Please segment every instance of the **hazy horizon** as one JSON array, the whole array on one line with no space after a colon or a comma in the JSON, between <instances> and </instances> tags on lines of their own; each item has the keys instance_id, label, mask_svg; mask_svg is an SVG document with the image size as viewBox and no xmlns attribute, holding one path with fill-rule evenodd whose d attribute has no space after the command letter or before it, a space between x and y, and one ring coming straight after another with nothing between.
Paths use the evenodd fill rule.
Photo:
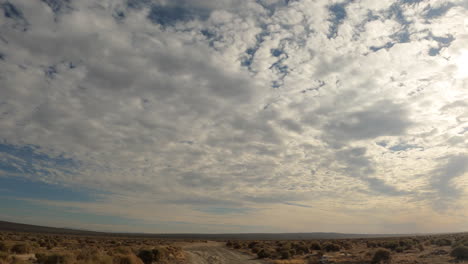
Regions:
<instances>
[{"instance_id":1,"label":"hazy horizon","mask_svg":"<svg viewBox=\"0 0 468 264\"><path fill-rule=\"evenodd\" d=\"M270 232L259 233L251 232L227 233L212 233L208 232L204 233L198 233L194 232L182 233L175 232L171 233L163 232L158 233L146 232L127 232L123 230L119 231L110 231L81 228L77 228L68 226L56 226L38 225L34 223L15 222L5 221L0 218L0 231L13 230L22 232L20 228L12 228L10 225L8 229L3 226L4 223L16 225L16 224L37 227L41 227L55 229L63 229L73 231L79 231L95 233L121 234L138 235L162 235L160 236L171 235L175 236L184 235L198 235L202 236L221 235L221 236L238 235L242 236L247 235L264 235L268 236L275 235L306 235L310 234L315 235L338 235L341 239L349 235L353 238L359 238L359 236L366 237L380 236L384 237L399 236L417 236L436 235L451 234L468 233L468 231L452 232L426 233L342 233L330 231L330 232L325 231L315 232L311 231L307 232L284 232L286 233ZM37 231L34 233L42 233L45 231ZM24 232L34 232L29 230ZM275 237L275 239L280 239L279 237ZM48 232L53 233L53 230Z\"/></svg>"},{"instance_id":2,"label":"hazy horizon","mask_svg":"<svg viewBox=\"0 0 468 264\"><path fill-rule=\"evenodd\" d=\"M0 8L0 220L32 224L120 232L173 233L261 233L328 232L355 234L396 234L461 232L468 230L468 0L218 0L41 0L2 0Z\"/></svg>"}]
</instances>

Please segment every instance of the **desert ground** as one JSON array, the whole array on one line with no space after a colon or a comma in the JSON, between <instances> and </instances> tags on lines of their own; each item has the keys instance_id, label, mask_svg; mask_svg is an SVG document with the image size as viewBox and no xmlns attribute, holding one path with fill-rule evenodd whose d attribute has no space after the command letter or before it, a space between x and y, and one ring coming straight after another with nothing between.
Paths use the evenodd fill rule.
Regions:
<instances>
[{"instance_id":1,"label":"desert ground","mask_svg":"<svg viewBox=\"0 0 468 264\"><path fill-rule=\"evenodd\" d=\"M112 234L61 230L55 229L40 229L41 232L23 228L18 231L10 230L0 231L0 264L151 264L156 263L169 264L298 264L353 263L357 264L398 263L404 264L417 263L421 264L456 263L468 263L468 233L390 237L374 237L341 239L273 240L248 240L244 239L226 240L226 234L217 239L210 235L210 240L195 239L178 235L174 238L141 234Z\"/></svg>"}]
</instances>

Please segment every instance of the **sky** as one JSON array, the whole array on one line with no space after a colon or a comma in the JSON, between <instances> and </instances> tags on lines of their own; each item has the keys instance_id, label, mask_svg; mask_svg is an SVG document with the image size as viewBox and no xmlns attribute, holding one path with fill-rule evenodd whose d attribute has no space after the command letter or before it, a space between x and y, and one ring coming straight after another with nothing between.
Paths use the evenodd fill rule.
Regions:
<instances>
[{"instance_id":1,"label":"sky","mask_svg":"<svg viewBox=\"0 0 468 264\"><path fill-rule=\"evenodd\" d=\"M105 231L163 233L316 232L371 233L408 233L468 231L468 18L468 0L171 0L0 0L0 219L25 223Z\"/></svg>"}]
</instances>

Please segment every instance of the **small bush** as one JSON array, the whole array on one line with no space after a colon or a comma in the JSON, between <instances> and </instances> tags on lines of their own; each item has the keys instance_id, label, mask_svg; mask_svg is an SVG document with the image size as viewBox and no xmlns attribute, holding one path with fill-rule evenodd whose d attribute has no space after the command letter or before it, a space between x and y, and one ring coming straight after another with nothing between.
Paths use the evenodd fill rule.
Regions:
<instances>
[{"instance_id":1,"label":"small bush","mask_svg":"<svg viewBox=\"0 0 468 264\"><path fill-rule=\"evenodd\" d=\"M377 247L377 243L373 241L367 241L366 244L367 248L375 248Z\"/></svg>"},{"instance_id":2,"label":"small bush","mask_svg":"<svg viewBox=\"0 0 468 264\"><path fill-rule=\"evenodd\" d=\"M26 254L30 252L30 248L28 244L23 243L19 243L12 246L11 251L12 253L19 254Z\"/></svg>"},{"instance_id":3,"label":"small bush","mask_svg":"<svg viewBox=\"0 0 468 264\"><path fill-rule=\"evenodd\" d=\"M113 264L143 264L142 260L141 260L136 256L133 254L129 254L125 255L121 254L117 254L119 255L114 256L113 260Z\"/></svg>"},{"instance_id":4,"label":"small bush","mask_svg":"<svg viewBox=\"0 0 468 264\"><path fill-rule=\"evenodd\" d=\"M294 245L294 249L296 250L296 254L301 255L309 253L309 248L307 246L300 244L298 245Z\"/></svg>"},{"instance_id":5,"label":"small bush","mask_svg":"<svg viewBox=\"0 0 468 264\"><path fill-rule=\"evenodd\" d=\"M315 242L312 242L309 247L311 251L312 250L320 250L322 249L319 243Z\"/></svg>"},{"instance_id":6,"label":"small bush","mask_svg":"<svg viewBox=\"0 0 468 264\"><path fill-rule=\"evenodd\" d=\"M468 258L468 247L462 246L460 246L453 249L450 255L453 257L454 257L459 260L467 260Z\"/></svg>"},{"instance_id":7,"label":"small bush","mask_svg":"<svg viewBox=\"0 0 468 264\"><path fill-rule=\"evenodd\" d=\"M248 244L248 248L252 249L256 247L258 244L258 242L251 242Z\"/></svg>"},{"instance_id":8,"label":"small bush","mask_svg":"<svg viewBox=\"0 0 468 264\"><path fill-rule=\"evenodd\" d=\"M90 248L92 249L85 249L81 251L77 254L76 258L78 261L78 263L84 263L89 264L93 263L100 264L113 264L112 257L95 248Z\"/></svg>"},{"instance_id":9,"label":"small bush","mask_svg":"<svg viewBox=\"0 0 468 264\"><path fill-rule=\"evenodd\" d=\"M326 243L323 247L324 250L328 252L333 252L340 251L340 246L336 244L332 243Z\"/></svg>"},{"instance_id":10,"label":"small bush","mask_svg":"<svg viewBox=\"0 0 468 264\"><path fill-rule=\"evenodd\" d=\"M404 247L400 246L398 247L394 250L398 253L400 253L404 252L405 248L404 250Z\"/></svg>"},{"instance_id":11,"label":"small bush","mask_svg":"<svg viewBox=\"0 0 468 264\"><path fill-rule=\"evenodd\" d=\"M6 243L2 242L0 242L0 252L8 252L9 250L9 248Z\"/></svg>"},{"instance_id":12,"label":"small bush","mask_svg":"<svg viewBox=\"0 0 468 264\"><path fill-rule=\"evenodd\" d=\"M144 264L151 264L153 261L153 254L151 250L140 250L140 251L137 256L141 259Z\"/></svg>"},{"instance_id":13,"label":"small bush","mask_svg":"<svg viewBox=\"0 0 468 264\"><path fill-rule=\"evenodd\" d=\"M291 255L289 251L281 251L280 253L281 259L290 259L291 257Z\"/></svg>"},{"instance_id":14,"label":"small bush","mask_svg":"<svg viewBox=\"0 0 468 264\"><path fill-rule=\"evenodd\" d=\"M50 254L52 255L41 254L37 253L39 254L36 254L37 263L40 264L71 264L75 262L75 260L73 256L64 254Z\"/></svg>"},{"instance_id":15,"label":"small bush","mask_svg":"<svg viewBox=\"0 0 468 264\"><path fill-rule=\"evenodd\" d=\"M424 251L425 247L424 249L423 243L422 245L421 243L417 245L417 249L418 247L419 251L423 252L421 251Z\"/></svg>"},{"instance_id":16,"label":"small bush","mask_svg":"<svg viewBox=\"0 0 468 264\"><path fill-rule=\"evenodd\" d=\"M273 255L272 254L269 250L263 249L261 249L257 254L258 258L262 259L265 258L269 258Z\"/></svg>"},{"instance_id":17,"label":"small bush","mask_svg":"<svg viewBox=\"0 0 468 264\"><path fill-rule=\"evenodd\" d=\"M382 247L387 249L394 250L399 247L399 242L395 241L387 241L381 244Z\"/></svg>"},{"instance_id":18,"label":"small bush","mask_svg":"<svg viewBox=\"0 0 468 264\"><path fill-rule=\"evenodd\" d=\"M371 262L372 264L389 263L390 263L391 259L391 252L385 249L380 249L375 252Z\"/></svg>"},{"instance_id":19,"label":"small bush","mask_svg":"<svg viewBox=\"0 0 468 264\"><path fill-rule=\"evenodd\" d=\"M8 253L4 252L0 252L0 261L8 261L10 257Z\"/></svg>"},{"instance_id":20,"label":"small bush","mask_svg":"<svg viewBox=\"0 0 468 264\"><path fill-rule=\"evenodd\" d=\"M439 239L432 241L432 244L439 246L450 246L452 245L452 241L448 239L442 238L440 239Z\"/></svg>"},{"instance_id":21,"label":"small bush","mask_svg":"<svg viewBox=\"0 0 468 264\"><path fill-rule=\"evenodd\" d=\"M166 249L162 247L158 247L151 250L145 249L139 251L138 256L142 261L142 262L146 264L150 264L154 262L163 260L168 257L167 256L168 254L167 249Z\"/></svg>"},{"instance_id":22,"label":"small bush","mask_svg":"<svg viewBox=\"0 0 468 264\"><path fill-rule=\"evenodd\" d=\"M261 249L259 247L255 247L251 249L251 252L255 254L259 252Z\"/></svg>"},{"instance_id":23,"label":"small bush","mask_svg":"<svg viewBox=\"0 0 468 264\"><path fill-rule=\"evenodd\" d=\"M468 247L468 238L464 238L466 239L461 239L456 241L456 243L452 244L453 248L460 246L464 246Z\"/></svg>"}]
</instances>

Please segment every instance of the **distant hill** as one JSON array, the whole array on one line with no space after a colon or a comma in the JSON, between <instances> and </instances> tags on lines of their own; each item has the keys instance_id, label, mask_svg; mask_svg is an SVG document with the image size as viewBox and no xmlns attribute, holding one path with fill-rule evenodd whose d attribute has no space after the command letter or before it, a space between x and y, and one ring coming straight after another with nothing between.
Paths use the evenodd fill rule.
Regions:
<instances>
[{"instance_id":1,"label":"distant hill","mask_svg":"<svg viewBox=\"0 0 468 264\"><path fill-rule=\"evenodd\" d=\"M133 237L157 238L168 239L183 239L206 240L299 240L322 239L364 238L388 237L405 236L403 235L375 234L354 234L332 233L323 233L319 232L311 233L251 233L229 234L157 234L135 233L116 233L100 232L83 230L63 228L50 227L16 223L4 221L0 221L0 231L24 232L33 233L61 234L72 235L97 236Z\"/></svg>"},{"instance_id":2,"label":"distant hill","mask_svg":"<svg viewBox=\"0 0 468 264\"><path fill-rule=\"evenodd\" d=\"M57 234L80 235L102 235L106 233L99 232L80 230L76 229L61 228L41 226L33 225L18 223L4 221L0 221L0 231L24 232L33 233L42 233Z\"/></svg>"}]
</instances>

